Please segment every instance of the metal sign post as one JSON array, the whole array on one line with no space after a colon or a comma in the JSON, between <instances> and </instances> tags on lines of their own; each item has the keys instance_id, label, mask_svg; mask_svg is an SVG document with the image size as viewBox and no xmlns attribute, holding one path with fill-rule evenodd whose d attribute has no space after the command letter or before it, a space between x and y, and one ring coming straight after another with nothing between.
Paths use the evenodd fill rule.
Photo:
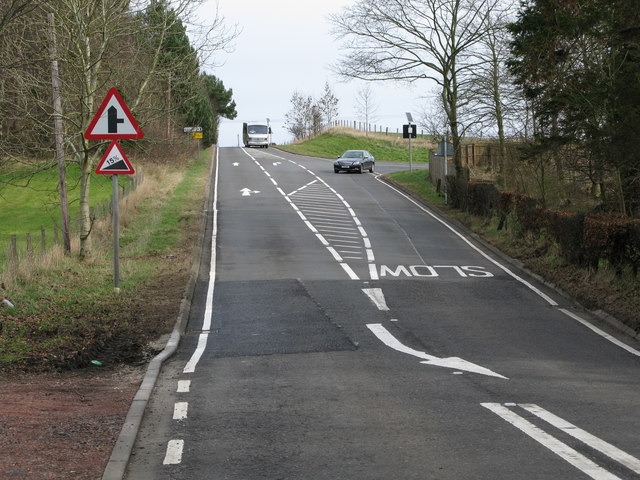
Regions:
<instances>
[{"instance_id":1,"label":"metal sign post","mask_svg":"<svg viewBox=\"0 0 640 480\"><path fill-rule=\"evenodd\" d=\"M412 115L410 112L406 112L406 117L408 121L408 132L409 144L409 148L410 158L409 156L410 164L410 172L412 172L412 138L416 136L415 135L413 129L414 128Z\"/></svg>"},{"instance_id":2,"label":"metal sign post","mask_svg":"<svg viewBox=\"0 0 640 480\"><path fill-rule=\"evenodd\" d=\"M114 260L114 293L120 293L119 236L119 198L118 175L123 174L135 174L134 169L116 140L125 139L139 139L145 136L116 88L111 88L108 92L92 121L89 125L84 135L85 139L112 140L96 169L95 174L112 174L112 208L113 230Z\"/></svg>"},{"instance_id":3,"label":"metal sign post","mask_svg":"<svg viewBox=\"0 0 640 480\"><path fill-rule=\"evenodd\" d=\"M119 260L119 198L118 175L114 174L112 177L112 207L113 229L114 257L114 292L120 294L119 279L120 275Z\"/></svg>"},{"instance_id":4,"label":"metal sign post","mask_svg":"<svg viewBox=\"0 0 640 480\"><path fill-rule=\"evenodd\" d=\"M410 162L410 172L412 172L412 140L413 126L410 122L409 124L409 148L410 158L409 156Z\"/></svg>"}]
</instances>

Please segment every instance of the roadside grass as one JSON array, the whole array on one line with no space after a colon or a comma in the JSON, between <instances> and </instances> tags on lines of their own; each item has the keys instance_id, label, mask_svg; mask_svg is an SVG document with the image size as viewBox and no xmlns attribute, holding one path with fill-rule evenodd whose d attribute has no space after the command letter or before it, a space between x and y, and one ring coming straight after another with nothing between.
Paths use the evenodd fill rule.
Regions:
<instances>
[{"instance_id":1,"label":"roadside grass","mask_svg":"<svg viewBox=\"0 0 640 480\"><path fill-rule=\"evenodd\" d=\"M435 186L429 181L429 170L422 169L411 172L407 171L397 172L387 175L390 180L417 195L423 200L439 205L444 206L444 197L436 191Z\"/></svg>"},{"instance_id":2,"label":"roadside grass","mask_svg":"<svg viewBox=\"0 0 640 480\"><path fill-rule=\"evenodd\" d=\"M319 135L299 143L277 146L281 149L297 154L327 158L338 158L345 150L354 149L361 149L370 151L377 161L392 162L409 162L409 152L408 141L397 134L367 133L343 127L330 129ZM433 147L432 142L429 138L413 139L413 161L417 163L428 163L429 159L428 149Z\"/></svg>"},{"instance_id":3,"label":"roadside grass","mask_svg":"<svg viewBox=\"0 0 640 480\"><path fill-rule=\"evenodd\" d=\"M121 294L115 294L113 286L113 248L110 219L94 223L92 254L81 261L75 254L65 256L57 246L41 259L23 267L11 284L7 285L7 295L16 308L1 308L0 327L0 369L31 369L72 368L86 366L93 360L106 363L136 358L143 354L143 346L148 337L163 334L167 327L155 318L140 318L141 304L154 301L155 295L160 299L166 292L154 291L153 285L160 277L175 276L178 288L184 289L184 272L178 272L186 263L190 265L195 233L199 227L205 184L208 178L211 150L205 150L197 160L172 163L171 168L155 166L149 170L142 185L120 205L121 221L120 251L121 265ZM74 240L74 251L78 243Z\"/></svg>"}]
</instances>

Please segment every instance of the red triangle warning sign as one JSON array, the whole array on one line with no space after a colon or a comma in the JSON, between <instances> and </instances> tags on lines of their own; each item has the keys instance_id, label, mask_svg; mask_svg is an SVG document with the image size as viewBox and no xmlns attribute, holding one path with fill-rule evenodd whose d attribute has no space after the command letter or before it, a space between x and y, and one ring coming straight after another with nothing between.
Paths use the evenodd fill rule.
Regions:
<instances>
[{"instance_id":1,"label":"red triangle warning sign","mask_svg":"<svg viewBox=\"0 0 640 480\"><path fill-rule=\"evenodd\" d=\"M117 141L112 141L102 158L95 171L98 174L133 174L136 172L124 153L121 149Z\"/></svg>"},{"instance_id":2,"label":"red triangle warning sign","mask_svg":"<svg viewBox=\"0 0 640 480\"><path fill-rule=\"evenodd\" d=\"M85 132L84 137L88 139L116 140L121 139L139 139L145 136L116 88L111 88L108 92L98 110L92 121Z\"/></svg>"}]
</instances>

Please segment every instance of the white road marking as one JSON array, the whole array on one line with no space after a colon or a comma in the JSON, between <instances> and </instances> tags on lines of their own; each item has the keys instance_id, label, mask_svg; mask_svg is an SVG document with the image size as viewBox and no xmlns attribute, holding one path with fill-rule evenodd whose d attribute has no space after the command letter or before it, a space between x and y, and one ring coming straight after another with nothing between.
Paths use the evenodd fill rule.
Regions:
<instances>
[{"instance_id":1,"label":"white road marking","mask_svg":"<svg viewBox=\"0 0 640 480\"><path fill-rule=\"evenodd\" d=\"M212 208L212 213L213 217L212 221L211 254L210 268L202 330L203 332L207 332L211 329L213 310L213 298L216 279L217 255L218 213L218 194L219 172L219 149L216 148L216 161L214 193ZM184 368L183 373L193 373L206 347L208 338L208 333L202 333L199 338L197 347L192 356Z\"/></svg>"},{"instance_id":2,"label":"white road marking","mask_svg":"<svg viewBox=\"0 0 640 480\"><path fill-rule=\"evenodd\" d=\"M268 175L277 190L300 216L307 226L316 236L352 280L359 280L360 278L345 260L362 260L362 257L343 257L336 249L323 235L330 237L334 234L345 234L360 232L360 238L365 245L370 277L374 280L378 279L377 269L374 263L375 259L368 236L355 212L339 193L313 172L306 167L292 160L283 158L266 152L266 154L289 162L304 170L316 178L314 180L295 190L289 194L285 194L276 181L257 160L254 156L244 149L241 150L252 159L264 173ZM337 210L342 207L346 209L348 215ZM345 222L342 218L348 218L350 222ZM361 253L349 251L350 254Z\"/></svg>"},{"instance_id":3,"label":"white road marking","mask_svg":"<svg viewBox=\"0 0 640 480\"><path fill-rule=\"evenodd\" d=\"M528 288L546 301L550 306L558 306L557 302L527 281L513 272L509 269L476 246L467 238L442 219L413 199L398 189L382 181L377 177L375 178L389 188L395 191L413 204L421 210L443 225L444 227L448 229L474 250L490 262L502 270L507 274Z\"/></svg>"},{"instance_id":4,"label":"white road marking","mask_svg":"<svg viewBox=\"0 0 640 480\"><path fill-rule=\"evenodd\" d=\"M559 440L539 428L510 410L506 407L497 403L482 403L481 405L493 412L542 445L547 448L584 473L594 480L621 480L617 476L602 468L594 462Z\"/></svg>"},{"instance_id":5,"label":"white road marking","mask_svg":"<svg viewBox=\"0 0 640 480\"><path fill-rule=\"evenodd\" d=\"M640 460L623 451L611 444L585 431L540 407L533 404L520 404L520 407L531 413L564 432L623 465L636 473L640 474Z\"/></svg>"},{"instance_id":6,"label":"white road marking","mask_svg":"<svg viewBox=\"0 0 640 480\"><path fill-rule=\"evenodd\" d=\"M178 383L177 389L177 393L189 393L190 391L191 380L179 380Z\"/></svg>"},{"instance_id":7,"label":"white road marking","mask_svg":"<svg viewBox=\"0 0 640 480\"><path fill-rule=\"evenodd\" d=\"M343 262L340 265L350 278L352 280L359 280L359 278L355 272L353 271L349 265Z\"/></svg>"},{"instance_id":8,"label":"white road marking","mask_svg":"<svg viewBox=\"0 0 640 480\"><path fill-rule=\"evenodd\" d=\"M261 192L259 191L253 190L245 187L239 191L242 193L242 196L250 196L253 194L257 194Z\"/></svg>"},{"instance_id":9,"label":"white road marking","mask_svg":"<svg viewBox=\"0 0 640 480\"><path fill-rule=\"evenodd\" d=\"M174 405L173 419L176 420L183 420L187 418L188 408L188 402L176 402Z\"/></svg>"},{"instance_id":10,"label":"white road marking","mask_svg":"<svg viewBox=\"0 0 640 480\"><path fill-rule=\"evenodd\" d=\"M619 347L636 356L640 356L640 351L637 350L608 334L602 330L591 324L581 317L574 313L566 309L561 308L560 311L570 317L582 324L597 334L609 341L613 343Z\"/></svg>"},{"instance_id":11,"label":"white road marking","mask_svg":"<svg viewBox=\"0 0 640 480\"><path fill-rule=\"evenodd\" d=\"M187 363L183 369L183 373L194 373L196 367L206 348L208 339L208 333L201 333L199 336L198 343L196 349Z\"/></svg>"},{"instance_id":12,"label":"white road marking","mask_svg":"<svg viewBox=\"0 0 640 480\"><path fill-rule=\"evenodd\" d=\"M484 367L472 363L458 357L439 358L406 346L396 339L385 327L380 324L368 324L367 327L387 346L397 351L414 356L418 358L425 359L421 363L433 366L436 366L475 373L505 379L509 379Z\"/></svg>"},{"instance_id":13,"label":"white road marking","mask_svg":"<svg viewBox=\"0 0 640 480\"><path fill-rule=\"evenodd\" d=\"M184 440L170 440L168 443L166 453L163 462L164 465L171 465L180 464L182 459L182 454L184 446Z\"/></svg>"},{"instance_id":14,"label":"white road marking","mask_svg":"<svg viewBox=\"0 0 640 480\"><path fill-rule=\"evenodd\" d=\"M379 310L384 311L389 311L389 307L387 306L386 301L382 289L378 288L370 288L361 290L369 297Z\"/></svg>"},{"instance_id":15,"label":"white road marking","mask_svg":"<svg viewBox=\"0 0 640 480\"><path fill-rule=\"evenodd\" d=\"M371 280L379 280L379 277L377 271L376 266L374 263L370 263L369 265L369 269L370 275Z\"/></svg>"}]
</instances>

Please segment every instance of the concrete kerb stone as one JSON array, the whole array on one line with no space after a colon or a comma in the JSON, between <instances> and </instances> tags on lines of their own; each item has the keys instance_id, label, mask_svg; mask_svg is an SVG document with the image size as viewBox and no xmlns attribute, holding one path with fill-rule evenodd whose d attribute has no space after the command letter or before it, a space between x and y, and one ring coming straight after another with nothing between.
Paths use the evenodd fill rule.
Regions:
<instances>
[{"instance_id":1,"label":"concrete kerb stone","mask_svg":"<svg viewBox=\"0 0 640 480\"><path fill-rule=\"evenodd\" d=\"M175 353L186 328L196 283L198 277L201 255L204 248L206 223L208 207L210 203L211 185L214 175L217 158L217 146L213 147L211 168L205 191L204 209L200 227L200 239L193 257L189 278L184 292L175 326L163 350L150 361L144 377L128 411L125 421L102 476L102 480L122 480L124 476L146 408L160 373L163 363Z\"/></svg>"}]
</instances>

